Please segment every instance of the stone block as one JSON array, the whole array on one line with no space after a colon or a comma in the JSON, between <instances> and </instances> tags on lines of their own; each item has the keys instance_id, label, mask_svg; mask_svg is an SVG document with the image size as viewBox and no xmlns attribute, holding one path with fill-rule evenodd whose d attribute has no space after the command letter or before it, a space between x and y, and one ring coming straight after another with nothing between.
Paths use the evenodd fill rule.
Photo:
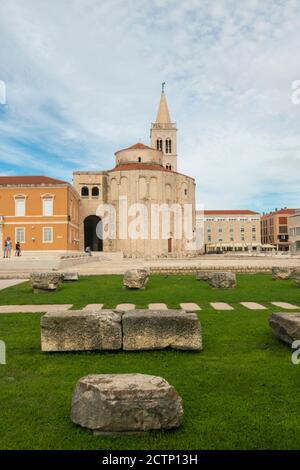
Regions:
<instances>
[{"instance_id":1,"label":"stone block","mask_svg":"<svg viewBox=\"0 0 300 470\"><path fill-rule=\"evenodd\" d=\"M76 424L94 431L97 434L109 434L138 433L153 430L171 429L180 426L183 416L182 400L174 388L164 378L142 374L105 374L103 375L90 375L80 379L75 388L72 399L71 419Z\"/></svg>"},{"instance_id":2,"label":"stone block","mask_svg":"<svg viewBox=\"0 0 300 470\"><path fill-rule=\"evenodd\" d=\"M300 312L296 313L274 313L269 317L269 323L275 335L281 340L286 343L290 345L296 340L300 340Z\"/></svg>"},{"instance_id":3,"label":"stone block","mask_svg":"<svg viewBox=\"0 0 300 470\"><path fill-rule=\"evenodd\" d=\"M284 280L291 279L293 273L293 269L288 267L272 267L272 278L275 280Z\"/></svg>"},{"instance_id":4,"label":"stone block","mask_svg":"<svg viewBox=\"0 0 300 470\"><path fill-rule=\"evenodd\" d=\"M147 269L143 268L140 268L136 269L132 269L128 270L124 273L123 282L123 286L128 289L144 289L149 279L150 271Z\"/></svg>"},{"instance_id":5,"label":"stone block","mask_svg":"<svg viewBox=\"0 0 300 470\"><path fill-rule=\"evenodd\" d=\"M188 350L202 350L202 345L201 326L196 313L188 313L182 310L134 310L124 314L122 319L123 329L123 350L149 350L170 348Z\"/></svg>"},{"instance_id":6,"label":"stone block","mask_svg":"<svg viewBox=\"0 0 300 470\"><path fill-rule=\"evenodd\" d=\"M55 271L51 272L32 272L30 275L30 280L34 293L49 291L56 291L59 287L62 282L63 278L61 273Z\"/></svg>"},{"instance_id":7,"label":"stone block","mask_svg":"<svg viewBox=\"0 0 300 470\"><path fill-rule=\"evenodd\" d=\"M41 343L42 351L73 351L96 350L118 350L122 348L122 337L121 314L109 310L89 311L61 311L48 313L43 316L41 320Z\"/></svg>"}]
</instances>

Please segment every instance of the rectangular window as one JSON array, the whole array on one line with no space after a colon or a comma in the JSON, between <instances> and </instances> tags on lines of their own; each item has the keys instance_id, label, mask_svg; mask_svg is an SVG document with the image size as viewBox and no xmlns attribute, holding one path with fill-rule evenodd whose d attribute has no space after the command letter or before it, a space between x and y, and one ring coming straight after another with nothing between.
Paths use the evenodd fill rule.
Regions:
<instances>
[{"instance_id":1,"label":"rectangular window","mask_svg":"<svg viewBox=\"0 0 300 470\"><path fill-rule=\"evenodd\" d=\"M25 216L25 199L23 198L16 198L15 201L15 215L18 216Z\"/></svg>"},{"instance_id":2,"label":"rectangular window","mask_svg":"<svg viewBox=\"0 0 300 470\"><path fill-rule=\"evenodd\" d=\"M25 243L25 228L23 228L19 227L15 229L15 241L17 244L17 242L21 243Z\"/></svg>"},{"instance_id":3,"label":"rectangular window","mask_svg":"<svg viewBox=\"0 0 300 470\"><path fill-rule=\"evenodd\" d=\"M53 214L53 199L51 198L47 198L49 199L43 199L43 216L52 216Z\"/></svg>"},{"instance_id":4,"label":"rectangular window","mask_svg":"<svg viewBox=\"0 0 300 470\"><path fill-rule=\"evenodd\" d=\"M283 234L287 234L288 232L288 227L286 226L279 226L279 233Z\"/></svg>"},{"instance_id":5,"label":"rectangular window","mask_svg":"<svg viewBox=\"0 0 300 470\"><path fill-rule=\"evenodd\" d=\"M43 230L43 243L52 243L53 241L53 228L51 227L44 227Z\"/></svg>"}]
</instances>

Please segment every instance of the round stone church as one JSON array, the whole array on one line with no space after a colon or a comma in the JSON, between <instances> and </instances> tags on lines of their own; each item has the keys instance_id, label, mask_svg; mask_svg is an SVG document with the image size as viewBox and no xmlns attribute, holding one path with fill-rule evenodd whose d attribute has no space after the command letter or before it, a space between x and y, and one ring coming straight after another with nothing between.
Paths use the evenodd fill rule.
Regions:
<instances>
[{"instance_id":1,"label":"round stone church","mask_svg":"<svg viewBox=\"0 0 300 470\"><path fill-rule=\"evenodd\" d=\"M130 147L115 152L115 167L107 171L78 171L73 173L73 184L80 196L79 216L80 230L79 238L80 244L79 249L83 250L90 246L91 251L122 252L125 257L161 257L186 255L193 253L196 235L195 204L195 182L193 178L177 172L177 127L171 120L164 90L162 90L156 120L151 125L150 135L151 141L149 146L142 143L135 144ZM111 218L106 218L108 212Z\"/></svg>"}]
</instances>

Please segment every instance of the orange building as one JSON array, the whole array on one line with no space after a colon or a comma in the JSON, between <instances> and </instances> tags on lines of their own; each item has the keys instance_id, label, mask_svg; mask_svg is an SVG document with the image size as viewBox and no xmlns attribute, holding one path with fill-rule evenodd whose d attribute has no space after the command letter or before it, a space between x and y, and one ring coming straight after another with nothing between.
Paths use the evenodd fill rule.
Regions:
<instances>
[{"instance_id":1,"label":"orange building","mask_svg":"<svg viewBox=\"0 0 300 470\"><path fill-rule=\"evenodd\" d=\"M0 240L2 248L7 237L11 238L13 250L16 243L20 242L22 251L71 251L79 249L79 196L75 190L68 182L43 176L0 176Z\"/></svg>"},{"instance_id":2,"label":"orange building","mask_svg":"<svg viewBox=\"0 0 300 470\"><path fill-rule=\"evenodd\" d=\"M280 251L288 251L290 247L290 244L288 228L288 220L291 215L295 214L295 209L284 208L279 210L278 210L265 214L261 217L261 229L262 243L274 245L275 248Z\"/></svg>"}]
</instances>

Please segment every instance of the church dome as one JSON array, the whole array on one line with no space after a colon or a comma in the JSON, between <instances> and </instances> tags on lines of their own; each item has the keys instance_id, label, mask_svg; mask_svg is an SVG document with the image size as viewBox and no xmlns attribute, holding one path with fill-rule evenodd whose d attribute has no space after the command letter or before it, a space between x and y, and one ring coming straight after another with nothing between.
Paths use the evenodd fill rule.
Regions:
<instances>
[{"instance_id":1,"label":"church dome","mask_svg":"<svg viewBox=\"0 0 300 470\"><path fill-rule=\"evenodd\" d=\"M163 165L163 154L161 151L145 145L142 143L137 143L127 148L116 151L115 153L116 159L116 165L136 163L143 164L150 164Z\"/></svg>"}]
</instances>

